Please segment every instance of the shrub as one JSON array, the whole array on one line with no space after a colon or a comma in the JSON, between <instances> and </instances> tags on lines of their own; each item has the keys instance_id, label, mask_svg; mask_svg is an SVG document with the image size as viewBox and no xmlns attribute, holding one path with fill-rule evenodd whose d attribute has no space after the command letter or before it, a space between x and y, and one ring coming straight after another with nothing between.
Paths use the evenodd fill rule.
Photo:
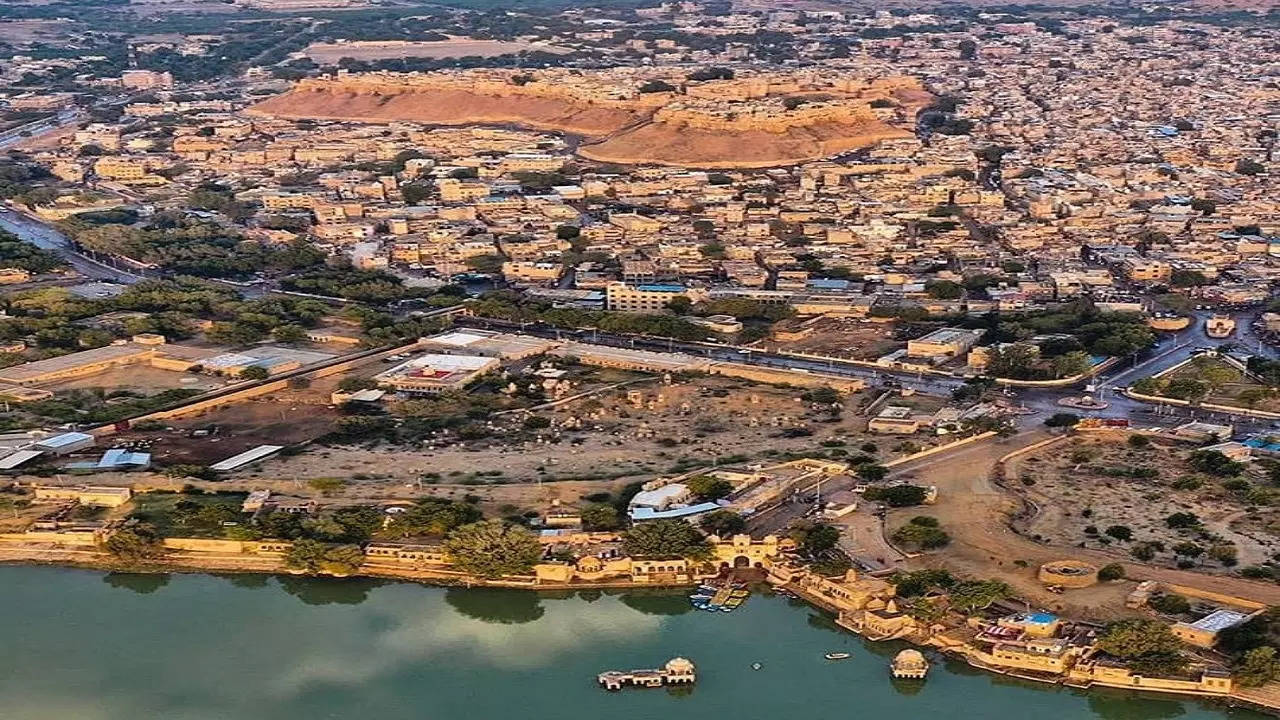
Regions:
<instances>
[{"instance_id":1,"label":"shrub","mask_svg":"<svg viewBox=\"0 0 1280 720\"><path fill-rule=\"evenodd\" d=\"M1118 563L1112 563L1101 568L1098 572L1098 577L1100 581L1111 581L1121 579L1125 577L1125 572L1123 566Z\"/></svg>"}]
</instances>

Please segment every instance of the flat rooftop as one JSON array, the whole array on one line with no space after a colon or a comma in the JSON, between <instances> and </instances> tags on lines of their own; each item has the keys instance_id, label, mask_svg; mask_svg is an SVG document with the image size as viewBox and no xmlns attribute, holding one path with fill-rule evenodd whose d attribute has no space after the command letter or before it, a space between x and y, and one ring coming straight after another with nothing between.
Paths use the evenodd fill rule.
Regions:
<instances>
[{"instance_id":1,"label":"flat rooftop","mask_svg":"<svg viewBox=\"0 0 1280 720\"><path fill-rule=\"evenodd\" d=\"M129 357L143 355L154 351L163 346L147 346L130 343L106 346L0 369L0 381L20 384L37 380L45 376L74 370L78 368L104 363L116 362Z\"/></svg>"},{"instance_id":2,"label":"flat rooftop","mask_svg":"<svg viewBox=\"0 0 1280 720\"><path fill-rule=\"evenodd\" d=\"M460 373L469 373L483 370L495 364L496 360L491 357L463 355L425 354L411 359L377 375L375 379L386 380L408 377L430 377L443 378Z\"/></svg>"},{"instance_id":3,"label":"flat rooftop","mask_svg":"<svg viewBox=\"0 0 1280 720\"><path fill-rule=\"evenodd\" d=\"M565 343L555 350L553 354L576 357L589 364L593 359L602 363L611 363L617 365L644 368L660 371L705 371L710 365L709 361L682 353L664 353L574 342Z\"/></svg>"},{"instance_id":4,"label":"flat rooftop","mask_svg":"<svg viewBox=\"0 0 1280 720\"><path fill-rule=\"evenodd\" d=\"M943 328L934 331L916 340L916 342L924 342L947 343L978 335L983 331L958 328Z\"/></svg>"},{"instance_id":5,"label":"flat rooftop","mask_svg":"<svg viewBox=\"0 0 1280 720\"><path fill-rule=\"evenodd\" d=\"M547 351L556 345L554 341L526 335L502 333L478 330L451 331L449 333L423 339L424 344L445 348L465 349L478 354L504 358L511 357L522 357Z\"/></svg>"},{"instance_id":6,"label":"flat rooftop","mask_svg":"<svg viewBox=\"0 0 1280 720\"><path fill-rule=\"evenodd\" d=\"M1212 613L1187 625L1193 628L1207 632L1216 633L1244 622L1249 617L1245 614L1229 610L1217 610Z\"/></svg>"}]
</instances>

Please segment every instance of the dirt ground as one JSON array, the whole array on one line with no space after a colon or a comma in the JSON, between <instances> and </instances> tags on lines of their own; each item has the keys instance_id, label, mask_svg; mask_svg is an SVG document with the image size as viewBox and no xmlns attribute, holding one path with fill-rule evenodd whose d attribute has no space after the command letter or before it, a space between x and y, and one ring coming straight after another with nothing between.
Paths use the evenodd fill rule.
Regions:
<instances>
[{"instance_id":1,"label":"dirt ground","mask_svg":"<svg viewBox=\"0 0 1280 720\"><path fill-rule=\"evenodd\" d=\"M775 327L775 336L762 342L762 347L767 350L803 353L833 357L856 359L873 359L888 353L903 344L891 339L892 323L873 322L866 319L817 317L803 320L790 320ZM777 339L778 330L804 332L804 336L793 339Z\"/></svg>"},{"instance_id":2,"label":"dirt ground","mask_svg":"<svg viewBox=\"0 0 1280 720\"><path fill-rule=\"evenodd\" d=\"M134 365L80 378L76 378L61 382L46 388L57 391L79 389L105 388L113 391L128 390L149 394L171 389L214 390L230 383L227 379L212 376L177 372L139 365Z\"/></svg>"},{"instance_id":3,"label":"dirt ground","mask_svg":"<svg viewBox=\"0 0 1280 720\"><path fill-rule=\"evenodd\" d=\"M783 453L819 451L821 441L842 440L853 454L860 442L876 442L883 460L914 450L901 439L865 435L865 420L850 409L863 397L849 399L836 422L827 422L827 413L801 400L799 390L768 387L722 378L702 378L672 386L644 385L640 408L628 401L626 388L610 392L594 402L587 400L563 406L549 414L558 425L573 417L582 421L582 429L562 432L559 442L552 442L549 436L512 442L492 439L466 443L448 442L436 447L332 447L274 461L250 473L303 478L373 472L396 482L413 482L425 473L437 473L444 482L477 482L477 470L506 482L525 482L653 476L678 472L714 462L737 463ZM932 438L912 437L915 448L926 447ZM499 424L495 430L499 438L505 434Z\"/></svg>"},{"instance_id":4,"label":"dirt ground","mask_svg":"<svg viewBox=\"0 0 1280 720\"><path fill-rule=\"evenodd\" d=\"M190 417L164 421L167 429L143 432L134 431L113 436L112 441L121 443L150 439L154 465L161 466L176 464L209 465L262 444L290 445L312 440L330 431L340 412L328 405L327 393L322 396L313 388L303 390L287 390L269 399L256 399L212 410ZM216 428L216 434L192 438L193 431Z\"/></svg>"},{"instance_id":5,"label":"dirt ground","mask_svg":"<svg viewBox=\"0 0 1280 720\"><path fill-rule=\"evenodd\" d=\"M1028 534L1056 545L1076 545L1123 552L1142 542L1161 542L1167 549L1189 540L1206 549L1221 542L1235 546L1240 566L1265 562L1280 549L1280 537L1259 525L1248 531L1241 527L1245 517L1271 514L1265 507L1250 514L1247 504L1226 491L1212 478L1197 474L1183 459L1193 449L1183 445L1158 443L1142 449L1128 447L1124 433L1084 435L1021 459L1016 472L1025 494L1041 510L1024 528ZM1179 512L1192 512L1202 519L1204 530L1169 529L1164 518ZM1109 469L1154 468L1160 476L1148 479L1115 476ZM1117 525L1130 528L1135 538L1125 542L1106 536L1106 528ZM1178 489L1170 484L1192 476L1204 484L1194 489ZM1176 559L1170 549L1156 554L1155 562L1173 566ZM1222 569L1221 563L1200 557L1205 569Z\"/></svg>"},{"instance_id":6,"label":"dirt ground","mask_svg":"<svg viewBox=\"0 0 1280 720\"><path fill-rule=\"evenodd\" d=\"M1124 598L1139 579L1191 586L1250 599L1267 604L1280 604L1280 586L1269 582L1248 580L1230 575L1205 573L1202 569L1182 570L1140 563L1121 550L1059 546L1036 541L1013 531L1010 522L1026 508L1023 502L992 481L993 472L1002 455L1051 437L1044 429L1032 429L1003 440L980 443L902 466L891 478L911 478L918 484L937 485L939 492L938 504L925 508L906 508L890 511L887 523L890 530L923 513L936 517L953 539L947 547L906 561L908 567L945 567L965 576L1003 580L1034 605L1080 617L1105 620L1133 613L1124 607ZM1040 564L1066 558L1077 559L1100 566L1114 562L1122 563L1129 579L1077 590L1068 590L1062 595L1050 594L1035 576ZM1016 462L1010 465L1015 478L1020 470ZM1055 454L1052 445L1044 453Z\"/></svg>"}]
</instances>

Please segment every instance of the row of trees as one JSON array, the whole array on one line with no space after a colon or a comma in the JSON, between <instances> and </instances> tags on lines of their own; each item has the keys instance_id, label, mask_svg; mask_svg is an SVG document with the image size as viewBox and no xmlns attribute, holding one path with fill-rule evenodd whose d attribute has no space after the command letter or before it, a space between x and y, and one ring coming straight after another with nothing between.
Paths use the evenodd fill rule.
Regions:
<instances>
[{"instance_id":1,"label":"row of trees","mask_svg":"<svg viewBox=\"0 0 1280 720\"><path fill-rule=\"evenodd\" d=\"M500 291L488 294L470 306L471 311L479 316L517 322L542 323L566 329L595 328L605 332L628 334L643 334L685 340L705 340L709 331L673 315L628 313L582 310L570 308L554 308L549 304L529 301L512 293Z\"/></svg>"},{"instance_id":2,"label":"row of trees","mask_svg":"<svg viewBox=\"0 0 1280 720\"><path fill-rule=\"evenodd\" d=\"M0 267L7 268L19 268L34 274L47 273L60 267L64 264L61 258L54 253L39 248L4 230L0 230Z\"/></svg>"}]
</instances>

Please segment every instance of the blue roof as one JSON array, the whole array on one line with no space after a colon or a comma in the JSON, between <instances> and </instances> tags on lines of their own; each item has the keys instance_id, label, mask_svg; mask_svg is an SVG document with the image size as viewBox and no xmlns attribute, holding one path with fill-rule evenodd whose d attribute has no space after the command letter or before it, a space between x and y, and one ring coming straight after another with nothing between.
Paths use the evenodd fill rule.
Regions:
<instances>
[{"instance_id":1,"label":"blue roof","mask_svg":"<svg viewBox=\"0 0 1280 720\"><path fill-rule=\"evenodd\" d=\"M149 453L132 452L121 449L110 449L104 453L103 457L97 462L96 468L106 468L126 466L145 466L150 464L151 457Z\"/></svg>"},{"instance_id":2,"label":"blue roof","mask_svg":"<svg viewBox=\"0 0 1280 720\"><path fill-rule=\"evenodd\" d=\"M683 292L687 289L683 286L678 284L646 284L636 286L637 290L649 292L671 292L676 293Z\"/></svg>"},{"instance_id":3,"label":"blue roof","mask_svg":"<svg viewBox=\"0 0 1280 720\"><path fill-rule=\"evenodd\" d=\"M657 511L652 508L642 506L634 508L630 513L630 517L634 521L688 517L720 509L722 507L716 503L707 502L688 506L661 511Z\"/></svg>"},{"instance_id":4,"label":"blue roof","mask_svg":"<svg viewBox=\"0 0 1280 720\"><path fill-rule=\"evenodd\" d=\"M830 278L817 278L808 280L807 285L813 288L835 290L843 290L847 289L849 285L849 281L844 279Z\"/></svg>"},{"instance_id":5,"label":"blue roof","mask_svg":"<svg viewBox=\"0 0 1280 720\"><path fill-rule=\"evenodd\" d=\"M70 445L87 440L93 440L94 436L88 434L76 432L69 432L58 435L42 439L37 444L42 446L55 448Z\"/></svg>"},{"instance_id":6,"label":"blue roof","mask_svg":"<svg viewBox=\"0 0 1280 720\"><path fill-rule=\"evenodd\" d=\"M1033 612L1025 615L1025 621L1038 624L1050 624L1057 621L1058 617L1053 614L1045 612Z\"/></svg>"}]
</instances>

